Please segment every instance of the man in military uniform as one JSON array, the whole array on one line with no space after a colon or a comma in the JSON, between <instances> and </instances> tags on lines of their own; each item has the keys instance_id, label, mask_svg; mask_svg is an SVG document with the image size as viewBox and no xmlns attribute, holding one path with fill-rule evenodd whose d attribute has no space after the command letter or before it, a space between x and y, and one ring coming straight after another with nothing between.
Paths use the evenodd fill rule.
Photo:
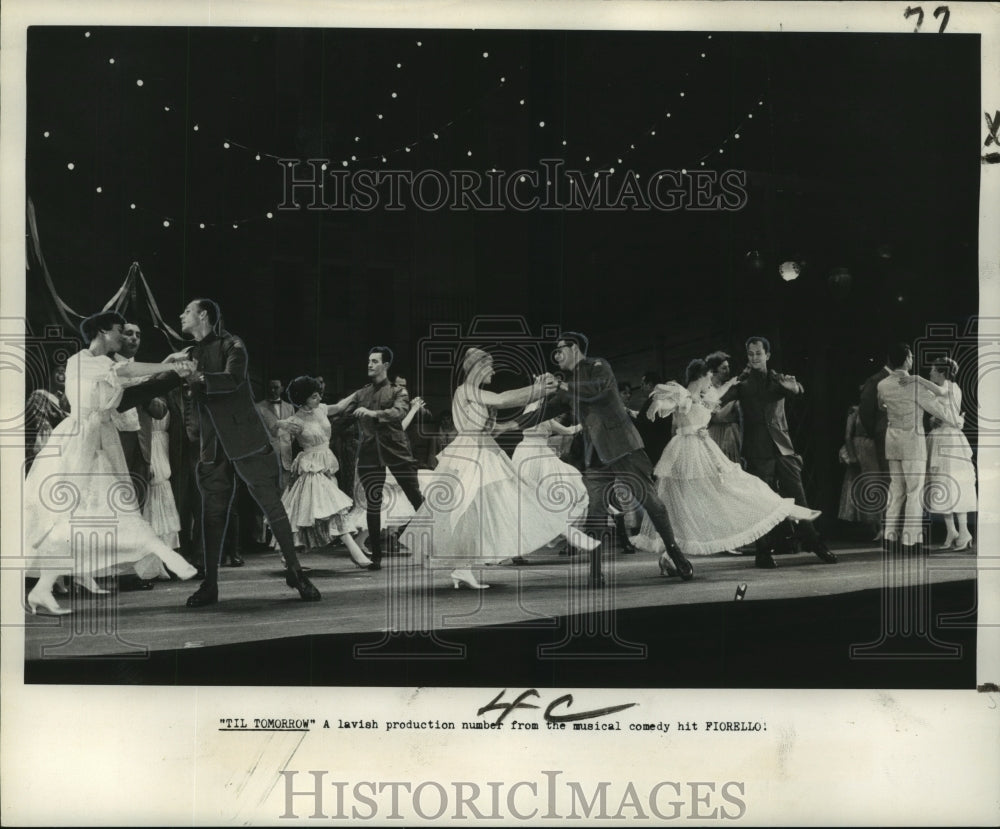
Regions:
<instances>
[{"instance_id":1,"label":"man in military uniform","mask_svg":"<svg viewBox=\"0 0 1000 829\"><path fill-rule=\"evenodd\" d=\"M766 367L771 354L769 342L765 337L753 336L746 341L748 364L739 383L731 387L721 398L722 405L738 399L743 413L744 433L742 451L747 463L747 471L765 481L773 489L785 497L791 497L798 506L808 507L802 481L802 457L797 454L790 437L785 412L785 399L802 394L804 389L794 376L781 374ZM822 540L811 522L804 521L797 524L807 547L824 563L833 564L838 560ZM762 569L773 569L777 566L771 553L778 528L757 542L755 566Z\"/></svg>"},{"instance_id":2,"label":"man in military uniform","mask_svg":"<svg viewBox=\"0 0 1000 829\"><path fill-rule=\"evenodd\" d=\"M583 474L589 497L587 524L593 529L604 524L608 505L618 502L615 483L628 488L638 503L644 508L663 540L666 550L659 567L666 574L679 574L685 582L693 577L693 567L676 544L666 508L656 493L652 478L652 465L644 450L639 434L622 401L612 369L606 360L586 357L588 339L578 332L564 332L557 342L551 358L564 376L557 390L547 403L544 417L549 418L562 411L571 411L583 428L585 468ZM604 583L601 566L601 546L591 552L590 586L601 587Z\"/></svg>"},{"instance_id":3,"label":"man in military uniform","mask_svg":"<svg viewBox=\"0 0 1000 829\"><path fill-rule=\"evenodd\" d=\"M320 593L303 573L296 554L289 520L281 501L279 461L253 400L247 369L248 357L242 340L224 330L218 306L212 300L196 299L189 303L180 316L182 331L195 339L186 356L197 363L196 371L187 378L199 419L200 449L197 476L202 498L202 536L205 553L205 578L199 590L187 600L188 607L199 607L218 602L218 573L226 533L229 508L234 496L236 474L245 481L252 496L266 516L286 561L286 584L297 590L304 601L319 601Z\"/></svg>"},{"instance_id":4,"label":"man in military uniform","mask_svg":"<svg viewBox=\"0 0 1000 829\"><path fill-rule=\"evenodd\" d=\"M361 436L357 454L358 475L365 494L367 509L368 540L372 559L371 570L381 570L382 549L381 536L381 508L386 469L390 470L415 510L424 502L418 484L418 467L401 424L409 409L407 388L388 382L388 371L394 355L388 347L376 346L369 351L367 371L370 383L342 400L328 410L328 414L352 414L358 420Z\"/></svg>"}]
</instances>

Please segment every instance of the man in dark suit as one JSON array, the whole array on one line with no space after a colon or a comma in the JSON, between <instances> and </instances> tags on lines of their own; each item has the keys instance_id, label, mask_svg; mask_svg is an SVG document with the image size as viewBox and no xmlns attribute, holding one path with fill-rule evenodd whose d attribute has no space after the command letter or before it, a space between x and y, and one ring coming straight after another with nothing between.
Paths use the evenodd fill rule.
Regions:
<instances>
[{"instance_id":1,"label":"man in dark suit","mask_svg":"<svg viewBox=\"0 0 1000 829\"><path fill-rule=\"evenodd\" d=\"M798 506L808 507L802 481L802 460L795 450L790 437L785 412L785 399L802 394L804 389L794 376L780 374L767 368L770 352L769 342L761 336L752 336L746 342L748 365L741 382L730 388L721 399L722 405L737 399L742 409L744 422L743 455L747 462L747 471L762 479L783 496L793 498ZM811 522L800 522L799 527L807 546L824 563L836 563L836 558L821 539ZM757 542L755 565L763 569L772 569L777 566L771 553L775 530Z\"/></svg>"},{"instance_id":2,"label":"man in dark suit","mask_svg":"<svg viewBox=\"0 0 1000 829\"><path fill-rule=\"evenodd\" d=\"M197 483L197 466L200 453L200 436L197 407L193 399L193 390L191 386L185 385L171 391L167 398L170 419L168 451L171 469L170 481L181 524L179 536L181 553L191 564L204 570L204 549L201 543L201 497Z\"/></svg>"},{"instance_id":3,"label":"man in dark suit","mask_svg":"<svg viewBox=\"0 0 1000 829\"><path fill-rule=\"evenodd\" d=\"M381 570L382 549L381 534L381 511L386 469L390 469L415 511L423 502L418 483L418 467L401 423L409 410L409 399L406 387L388 382L388 371L393 359L393 352L386 346L376 346L369 350L367 372L371 382L328 409L330 416L340 414L353 415L359 424L361 436L357 452L357 468L367 507L368 544L371 551L371 570ZM394 545L399 543L393 538L387 543Z\"/></svg>"},{"instance_id":4,"label":"man in dark suit","mask_svg":"<svg viewBox=\"0 0 1000 829\"><path fill-rule=\"evenodd\" d=\"M592 532L605 525L607 506L616 502L615 484L630 489L633 497L646 511L663 540L666 550L660 561L661 572L672 574L677 571L685 582L693 577L693 568L675 542L666 507L656 494L652 478L652 466L636 429L619 394L614 374L606 360L587 357L588 339L578 332L564 332L557 341L552 357L563 376L557 390L547 401L544 417L548 418L569 410L582 428L585 468L583 475L589 497L587 524ZM601 545L591 552L590 586L601 587L604 583L601 565Z\"/></svg>"},{"instance_id":5,"label":"man in dark suit","mask_svg":"<svg viewBox=\"0 0 1000 829\"><path fill-rule=\"evenodd\" d=\"M202 537L205 553L205 578L199 590L188 599L187 607L197 608L218 602L218 574L227 528L227 518L234 495L236 474L245 481L251 494L266 516L286 562L286 585L296 589L304 601L317 601L322 597L302 571L295 549L290 523L281 501L279 462L253 400L248 374L248 358L243 340L223 330L219 307L209 299L196 299L189 303L180 316L181 330L196 340L184 356L196 362L197 368L187 379L198 416L200 447L197 475L202 498Z\"/></svg>"}]
</instances>

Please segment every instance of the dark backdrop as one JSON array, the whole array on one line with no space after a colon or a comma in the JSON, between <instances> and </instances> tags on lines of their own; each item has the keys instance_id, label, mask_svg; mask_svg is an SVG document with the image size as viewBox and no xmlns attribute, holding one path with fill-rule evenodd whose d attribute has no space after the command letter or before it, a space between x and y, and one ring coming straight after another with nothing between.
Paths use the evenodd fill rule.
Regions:
<instances>
[{"instance_id":1,"label":"dark backdrop","mask_svg":"<svg viewBox=\"0 0 1000 829\"><path fill-rule=\"evenodd\" d=\"M979 37L965 36L556 32L34 27L29 31L26 187L36 209L42 250L60 297L80 314L103 307L136 260L171 326L188 298L206 294L221 303L228 325L248 342L255 385L269 375L324 374L335 396L362 384L368 346L387 343L397 351L397 367L438 412L448 405L447 373L420 375L419 342L433 323L469 324L476 315L521 315L534 334L546 323L590 333L593 349L634 385L648 367L680 380L687 360L721 347L739 357L747 334L764 334L774 345L774 365L799 376L809 393L791 411L796 441L807 462L807 487L816 504L833 510L840 485L836 457L847 409L864 377L880 365L886 342L922 338L929 324L953 324L960 333L978 309ZM275 158L328 158L332 167L426 170L539 169L540 158L556 158L589 174L598 164L647 176L660 169L746 170L748 201L741 211L419 211L281 211L284 173ZM58 319L37 263L29 256L28 317L34 331ZM159 358L173 345L151 330L147 308L134 306L132 315L148 328L143 357ZM805 263L799 280L781 281L776 266L792 258ZM523 381L507 371L498 385Z\"/></svg>"}]
</instances>

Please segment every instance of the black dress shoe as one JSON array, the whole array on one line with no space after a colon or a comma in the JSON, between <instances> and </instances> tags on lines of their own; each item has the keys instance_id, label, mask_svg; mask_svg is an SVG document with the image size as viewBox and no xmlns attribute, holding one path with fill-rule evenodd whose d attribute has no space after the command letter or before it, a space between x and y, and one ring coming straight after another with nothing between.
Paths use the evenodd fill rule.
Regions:
<instances>
[{"instance_id":1,"label":"black dress shoe","mask_svg":"<svg viewBox=\"0 0 1000 829\"><path fill-rule=\"evenodd\" d=\"M637 548L632 544L627 541L622 544L621 554L637 554Z\"/></svg>"},{"instance_id":2,"label":"black dress shoe","mask_svg":"<svg viewBox=\"0 0 1000 829\"><path fill-rule=\"evenodd\" d=\"M382 569L380 561L373 561L365 568L370 571L378 571Z\"/></svg>"},{"instance_id":3,"label":"black dress shoe","mask_svg":"<svg viewBox=\"0 0 1000 829\"><path fill-rule=\"evenodd\" d=\"M203 583L196 592L187 599L186 606L190 608L197 608L213 604L218 602L218 589L217 585L211 585L207 583Z\"/></svg>"},{"instance_id":4,"label":"black dress shoe","mask_svg":"<svg viewBox=\"0 0 1000 829\"><path fill-rule=\"evenodd\" d=\"M289 571L286 574L286 584L299 592L300 596L303 601L319 601L321 596L318 590L301 570Z\"/></svg>"},{"instance_id":5,"label":"black dress shoe","mask_svg":"<svg viewBox=\"0 0 1000 829\"><path fill-rule=\"evenodd\" d=\"M837 557L827 548L825 544L820 544L817 548L813 550L814 554L824 563L829 564L837 563Z\"/></svg>"},{"instance_id":6,"label":"black dress shoe","mask_svg":"<svg viewBox=\"0 0 1000 829\"><path fill-rule=\"evenodd\" d=\"M667 553L674 565L682 581L689 581L693 579L694 572L693 567L676 544L672 544L667 549Z\"/></svg>"},{"instance_id":7,"label":"black dress shoe","mask_svg":"<svg viewBox=\"0 0 1000 829\"><path fill-rule=\"evenodd\" d=\"M762 569L777 569L777 564L770 552L766 552L762 553L757 553L755 559L755 567Z\"/></svg>"},{"instance_id":8,"label":"black dress shoe","mask_svg":"<svg viewBox=\"0 0 1000 829\"><path fill-rule=\"evenodd\" d=\"M245 565L245 560L237 553L235 553L230 555L226 566L235 567L240 567Z\"/></svg>"}]
</instances>

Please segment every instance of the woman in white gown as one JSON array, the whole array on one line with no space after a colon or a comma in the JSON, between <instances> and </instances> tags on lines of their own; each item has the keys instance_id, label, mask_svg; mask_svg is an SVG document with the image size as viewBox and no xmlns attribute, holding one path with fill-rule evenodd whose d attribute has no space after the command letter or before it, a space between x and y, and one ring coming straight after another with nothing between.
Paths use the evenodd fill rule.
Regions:
<instances>
[{"instance_id":1,"label":"woman in white gown","mask_svg":"<svg viewBox=\"0 0 1000 829\"><path fill-rule=\"evenodd\" d=\"M977 511L976 477L972 459L972 449L962 430L932 417L931 428L927 435L928 465L925 486L927 512L942 515L946 526L946 537L942 549L966 550L972 545L973 540L968 528L968 513ZM958 371L958 364L950 358L942 357L934 361L930 371L930 382L937 387L936 392L951 410L956 421L961 421L962 394L960 388L954 381Z\"/></svg>"},{"instance_id":2,"label":"woman in white gown","mask_svg":"<svg viewBox=\"0 0 1000 829\"><path fill-rule=\"evenodd\" d=\"M688 365L686 375L687 389L672 381L654 388L648 414L651 419L673 413L676 434L665 448L654 470L658 493L666 505L678 544L686 555L704 555L731 550L755 541L787 518L795 520L815 520L821 512L797 506L791 498L782 498L762 480L744 471L739 463L730 460L711 437L707 428L720 395L736 378L717 391L713 389L706 361L695 359ZM664 552L662 541L647 517L633 543L639 549L659 553Z\"/></svg>"},{"instance_id":3,"label":"woman in white gown","mask_svg":"<svg viewBox=\"0 0 1000 829\"><path fill-rule=\"evenodd\" d=\"M577 523L586 517L589 498L581 472L575 467L562 460L552 443L552 437L567 437L575 435L582 430L582 425L565 426L559 418L553 418L524 429L521 442L515 447L511 460L524 487L532 487L543 504L551 511L566 511L567 501L573 506L571 515L573 523ZM528 405L525 409L525 414L537 409L537 402ZM556 545L554 540L549 546Z\"/></svg>"},{"instance_id":4,"label":"woman in white gown","mask_svg":"<svg viewBox=\"0 0 1000 829\"><path fill-rule=\"evenodd\" d=\"M130 563L140 578L152 578L160 573L160 561L182 579L192 578L197 570L160 540L140 513L120 442L111 414L122 398L122 378L145 377L172 370L184 375L193 371L193 364L183 361L170 364L117 363L107 355L120 349L124 318L115 312L102 312L82 321L81 332L89 347L68 358L66 369L66 391L71 407L70 415L54 428L45 450L37 457L25 481L24 508L24 547L29 571L39 571L38 581L27 597L28 608L33 615L40 608L58 616L71 611L56 604L51 588L60 575L70 575L86 584L96 574L117 572L122 563ZM115 518L111 528L99 527L107 549L96 549L94 543L99 530L75 525L74 514L99 519Z\"/></svg>"},{"instance_id":5,"label":"woman in white gown","mask_svg":"<svg viewBox=\"0 0 1000 829\"><path fill-rule=\"evenodd\" d=\"M589 551L598 543L569 526L574 505L569 498L558 510L538 499L535 485L522 486L513 463L492 436L496 423L496 408L519 408L542 397L556 385L551 375L540 375L532 385L496 394L482 388L494 377L493 360L487 352L470 347L463 360L464 383L455 391L451 411L458 436L438 455L436 469L428 475L425 500L403 534L404 539L427 525L431 526L430 553L423 563L430 568L451 567L452 585L483 589L490 586L478 581L471 569L499 562L539 548L563 534L576 546ZM418 542L411 540L408 546L418 550Z\"/></svg>"},{"instance_id":6,"label":"woman in white gown","mask_svg":"<svg viewBox=\"0 0 1000 829\"><path fill-rule=\"evenodd\" d=\"M169 412L158 418L152 418L151 423L150 446L150 484L146 501L143 510L143 517L148 521L159 538L169 547L176 550L180 545L179 537L180 520L170 483L171 473L169 458L169 433L170 417Z\"/></svg>"},{"instance_id":7,"label":"woman in white gown","mask_svg":"<svg viewBox=\"0 0 1000 829\"><path fill-rule=\"evenodd\" d=\"M372 563L352 537L349 519L353 504L351 498L341 491L334 476L339 469L338 460L329 447L331 432L330 415L338 413L335 406L328 406L321 402L320 386L316 378L302 376L289 383L286 395L296 409L292 417L277 421L278 428L289 432L296 437L303 450L292 459L291 482L282 496L282 502L288 515L297 549L318 549L328 545L337 537L345 544L354 563L364 570Z\"/></svg>"}]
</instances>

